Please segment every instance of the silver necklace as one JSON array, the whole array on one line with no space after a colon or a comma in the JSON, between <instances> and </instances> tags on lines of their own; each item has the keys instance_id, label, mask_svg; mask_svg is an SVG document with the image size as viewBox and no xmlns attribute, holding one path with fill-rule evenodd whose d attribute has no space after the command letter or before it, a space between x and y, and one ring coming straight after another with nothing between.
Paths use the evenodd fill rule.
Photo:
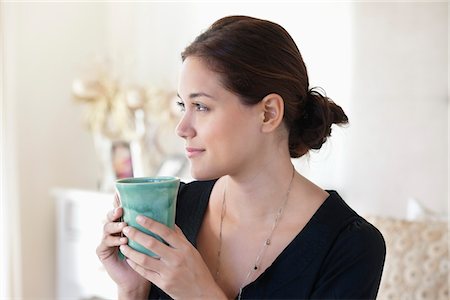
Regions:
<instances>
[{"instance_id":1,"label":"silver necklace","mask_svg":"<svg viewBox=\"0 0 450 300\"><path fill-rule=\"evenodd\" d=\"M276 215L270 232L268 236L264 241L262 246L256 258L255 262L250 269L246 276L244 281L240 287L238 296L238 300L240 300L244 286L248 283L251 276L253 274L260 268L260 264L268 247L271 243L273 234L278 225L287 203L291 189L292 184L295 173L295 169L293 165L293 167L291 179L286 193L285 198L282 204L278 210ZM221 261L222 243L223 221L226 214L226 196L227 182L223 191L223 195L221 212L221 216L219 230L219 245L217 255L217 260L215 276L216 282L219 275Z\"/></svg>"}]
</instances>

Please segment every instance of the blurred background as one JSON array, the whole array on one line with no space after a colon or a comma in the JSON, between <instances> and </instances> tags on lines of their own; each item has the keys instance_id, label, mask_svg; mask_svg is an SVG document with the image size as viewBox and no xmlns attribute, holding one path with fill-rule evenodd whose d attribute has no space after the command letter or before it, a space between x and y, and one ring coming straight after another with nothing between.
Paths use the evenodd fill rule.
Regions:
<instances>
[{"instance_id":1,"label":"blurred background","mask_svg":"<svg viewBox=\"0 0 450 300\"><path fill-rule=\"evenodd\" d=\"M173 134L178 115L173 109L181 51L215 20L226 15L241 14L268 19L284 26L296 41L308 68L311 86L321 86L349 115L350 125L345 128L334 128L332 137L319 152L294 161L295 168L325 189L336 189L355 210L368 218L382 230L388 245L387 263L380 292L380 299L399 299L411 293L410 299L448 299L448 143L449 83L448 79L449 7L448 2L264 2L249 1L228 3L202 2L46 2L1 2L1 142L0 299L82 299L115 298L115 289L96 260L95 249L100 239L102 222L106 213L112 206L112 187L114 179L126 176L173 174L190 181L188 164L183 157L183 142Z\"/></svg>"}]
</instances>

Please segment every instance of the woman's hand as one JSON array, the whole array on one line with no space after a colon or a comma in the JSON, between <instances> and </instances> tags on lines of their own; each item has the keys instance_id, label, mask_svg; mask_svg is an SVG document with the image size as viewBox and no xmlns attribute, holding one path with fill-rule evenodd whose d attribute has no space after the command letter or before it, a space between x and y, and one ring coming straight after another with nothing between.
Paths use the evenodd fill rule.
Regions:
<instances>
[{"instance_id":1,"label":"woman's hand","mask_svg":"<svg viewBox=\"0 0 450 300\"><path fill-rule=\"evenodd\" d=\"M136 251L126 245L119 246L121 250L127 258L126 260L131 267L142 276L156 285L174 299L199 299L203 298L212 299L226 299L225 295L215 282L208 268L204 262L200 254L189 242L178 227L172 229L151 219L142 216L138 216L136 221L145 228L158 235L170 245L167 245L152 237L132 227L127 226L123 230L126 236L147 248L159 257L152 257Z\"/></svg>"},{"instance_id":2,"label":"woman's hand","mask_svg":"<svg viewBox=\"0 0 450 300\"><path fill-rule=\"evenodd\" d=\"M123 214L123 209L119 205L118 195L116 193L114 204L114 209L107 214L107 223L104 225L102 241L96 250L97 255L108 273L115 283L117 284L120 298L141 299L146 299L150 289L150 282L137 273L123 260L119 259L118 252L118 247L121 245L126 245L129 240L125 237L121 237L121 233L127 224L119 220Z\"/></svg>"}]
</instances>

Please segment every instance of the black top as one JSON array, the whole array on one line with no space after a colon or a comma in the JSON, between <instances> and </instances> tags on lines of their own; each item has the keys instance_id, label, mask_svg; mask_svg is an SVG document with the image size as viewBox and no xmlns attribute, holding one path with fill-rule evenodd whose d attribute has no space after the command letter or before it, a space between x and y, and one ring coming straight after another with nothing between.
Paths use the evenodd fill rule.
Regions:
<instances>
[{"instance_id":1,"label":"black top","mask_svg":"<svg viewBox=\"0 0 450 300\"><path fill-rule=\"evenodd\" d=\"M385 257L385 245L383 237L379 231L349 207L335 191L327 191L330 195L312 217L303 229L282 252L275 260L255 281L243 288L241 299L375 299L378 291ZM196 241L215 181L196 182L182 184L180 188L177 205L176 222L191 243L196 247ZM153 284L149 297L151 299L165 299L170 298Z\"/></svg>"}]
</instances>

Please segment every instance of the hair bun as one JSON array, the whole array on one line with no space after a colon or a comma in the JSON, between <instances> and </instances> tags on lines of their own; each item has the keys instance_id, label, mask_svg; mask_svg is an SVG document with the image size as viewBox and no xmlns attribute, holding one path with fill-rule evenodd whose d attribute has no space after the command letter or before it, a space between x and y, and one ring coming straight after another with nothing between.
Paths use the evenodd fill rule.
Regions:
<instances>
[{"instance_id":1,"label":"hair bun","mask_svg":"<svg viewBox=\"0 0 450 300\"><path fill-rule=\"evenodd\" d=\"M331 134L331 128L333 124L343 125L348 123L348 119L342 108L333 102L330 98L326 97L323 89L317 88L310 88L307 93L300 116L297 120L296 124L291 128L290 137L290 146L291 157L299 157L303 155L311 149L319 150Z\"/></svg>"}]
</instances>

